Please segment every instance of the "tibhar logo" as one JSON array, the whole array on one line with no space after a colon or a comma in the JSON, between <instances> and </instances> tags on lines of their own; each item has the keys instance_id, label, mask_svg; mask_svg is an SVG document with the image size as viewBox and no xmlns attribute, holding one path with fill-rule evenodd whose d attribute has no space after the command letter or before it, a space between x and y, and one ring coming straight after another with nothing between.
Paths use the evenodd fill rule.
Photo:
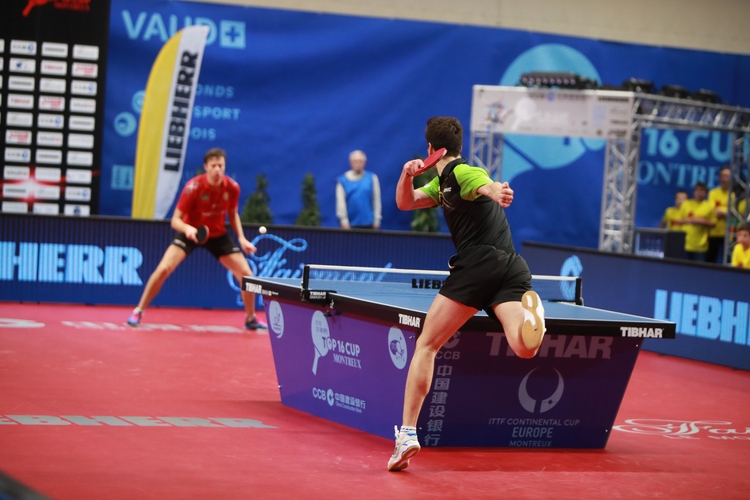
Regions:
<instances>
[{"instance_id":1,"label":"tibhar logo","mask_svg":"<svg viewBox=\"0 0 750 500\"><path fill-rule=\"evenodd\" d=\"M628 327L619 327L622 333L622 337L652 338L662 338L663 329L659 328L650 328Z\"/></svg>"},{"instance_id":2,"label":"tibhar logo","mask_svg":"<svg viewBox=\"0 0 750 500\"><path fill-rule=\"evenodd\" d=\"M420 328L421 324L421 318L404 314L399 314L399 324Z\"/></svg>"},{"instance_id":3,"label":"tibhar logo","mask_svg":"<svg viewBox=\"0 0 750 500\"><path fill-rule=\"evenodd\" d=\"M399 370L405 367L408 355L406 342L403 334L401 330L395 327L392 327L389 332L388 339L388 345L389 353L393 363Z\"/></svg>"},{"instance_id":4,"label":"tibhar logo","mask_svg":"<svg viewBox=\"0 0 750 500\"><path fill-rule=\"evenodd\" d=\"M264 293L263 292L262 285L253 283L247 282L245 284L245 292L260 294Z\"/></svg>"},{"instance_id":5,"label":"tibhar logo","mask_svg":"<svg viewBox=\"0 0 750 500\"><path fill-rule=\"evenodd\" d=\"M542 399L537 413L544 413L555 407L563 396L564 388L564 381L562 376L558 370L553 368L557 376L557 385L555 390L549 397ZM535 368L525 375L520 385L518 393L519 401L524 409L531 413L536 413L538 400L531 397L528 391L527 386L530 376L539 368Z\"/></svg>"},{"instance_id":6,"label":"tibhar logo","mask_svg":"<svg viewBox=\"0 0 750 500\"><path fill-rule=\"evenodd\" d=\"M269 322L271 329L276 335L279 339L283 336L284 332L284 318L281 306L276 300L270 302L268 313Z\"/></svg>"},{"instance_id":7,"label":"tibhar logo","mask_svg":"<svg viewBox=\"0 0 750 500\"><path fill-rule=\"evenodd\" d=\"M545 335L544 341L536 355L541 358L553 357L558 358L604 359L611 359L611 349L614 337L590 336ZM511 357L516 355L508 344L504 333L489 332L485 335L492 338L489 356L500 356L502 345L506 343L505 356Z\"/></svg>"}]
</instances>

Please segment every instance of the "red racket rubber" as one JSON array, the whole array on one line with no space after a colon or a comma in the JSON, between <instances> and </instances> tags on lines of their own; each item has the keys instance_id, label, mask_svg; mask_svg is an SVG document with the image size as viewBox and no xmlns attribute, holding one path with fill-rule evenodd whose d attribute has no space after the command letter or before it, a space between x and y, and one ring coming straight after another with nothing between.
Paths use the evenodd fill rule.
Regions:
<instances>
[{"instance_id":1,"label":"red racket rubber","mask_svg":"<svg viewBox=\"0 0 750 500\"><path fill-rule=\"evenodd\" d=\"M419 175L431 168L441 160L445 156L447 151L446 148L440 148L427 157L423 162L423 166L416 170L413 176Z\"/></svg>"}]
</instances>

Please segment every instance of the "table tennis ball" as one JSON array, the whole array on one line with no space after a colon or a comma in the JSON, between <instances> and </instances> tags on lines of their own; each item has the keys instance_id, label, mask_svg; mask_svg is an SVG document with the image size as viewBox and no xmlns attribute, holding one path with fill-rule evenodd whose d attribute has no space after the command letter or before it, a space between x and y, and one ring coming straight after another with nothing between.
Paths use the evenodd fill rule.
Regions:
<instances>
[{"instance_id":1,"label":"table tennis ball","mask_svg":"<svg viewBox=\"0 0 750 500\"><path fill-rule=\"evenodd\" d=\"M260 226L258 230L260 234L265 234L267 231L266 227L264 226Z\"/></svg>"}]
</instances>

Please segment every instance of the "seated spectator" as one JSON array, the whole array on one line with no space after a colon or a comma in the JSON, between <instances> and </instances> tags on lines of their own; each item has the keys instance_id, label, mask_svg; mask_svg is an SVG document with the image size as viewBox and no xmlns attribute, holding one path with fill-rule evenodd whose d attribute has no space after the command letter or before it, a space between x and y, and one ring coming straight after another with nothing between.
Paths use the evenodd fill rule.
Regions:
<instances>
[{"instance_id":1,"label":"seated spectator","mask_svg":"<svg viewBox=\"0 0 750 500\"><path fill-rule=\"evenodd\" d=\"M731 265L735 267L741 267L750 269L750 223L744 223L738 227L736 234L736 243L732 255Z\"/></svg>"},{"instance_id":2,"label":"seated spectator","mask_svg":"<svg viewBox=\"0 0 750 500\"><path fill-rule=\"evenodd\" d=\"M707 199L707 187L705 183L696 183L693 191L694 197L685 201L681 206L680 211L680 218L677 222L683 225L683 229L686 233L685 250L689 260L701 262L705 262L708 249L709 230L715 226L716 222L716 216L714 211L714 207Z\"/></svg>"},{"instance_id":3,"label":"seated spectator","mask_svg":"<svg viewBox=\"0 0 750 500\"><path fill-rule=\"evenodd\" d=\"M688 199L688 193L683 190L678 190L675 195L675 205L672 207L668 207L665 211L659 227L677 231L679 230L683 230L682 225L677 222L680 218L680 208L684 202Z\"/></svg>"}]
</instances>

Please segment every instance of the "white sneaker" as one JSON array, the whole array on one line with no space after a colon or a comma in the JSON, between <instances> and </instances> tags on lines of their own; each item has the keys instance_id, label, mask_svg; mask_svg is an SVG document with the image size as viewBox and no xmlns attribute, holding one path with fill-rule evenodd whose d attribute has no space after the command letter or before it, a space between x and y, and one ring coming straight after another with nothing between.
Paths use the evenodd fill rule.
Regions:
<instances>
[{"instance_id":1,"label":"white sneaker","mask_svg":"<svg viewBox=\"0 0 750 500\"><path fill-rule=\"evenodd\" d=\"M524 309L524 321L522 327L522 339L526 348L530 350L534 350L538 348L541 343L546 330L544 316L544 310L541 299L537 293L532 290L525 292L522 298L522 305Z\"/></svg>"},{"instance_id":2,"label":"white sneaker","mask_svg":"<svg viewBox=\"0 0 750 500\"><path fill-rule=\"evenodd\" d=\"M394 426L396 441L394 451L388 463L388 471L399 471L408 467L410 459L420 451L421 447L418 441L416 430L413 432L399 432L398 426Z\"/></svg>"}]
</instances>

